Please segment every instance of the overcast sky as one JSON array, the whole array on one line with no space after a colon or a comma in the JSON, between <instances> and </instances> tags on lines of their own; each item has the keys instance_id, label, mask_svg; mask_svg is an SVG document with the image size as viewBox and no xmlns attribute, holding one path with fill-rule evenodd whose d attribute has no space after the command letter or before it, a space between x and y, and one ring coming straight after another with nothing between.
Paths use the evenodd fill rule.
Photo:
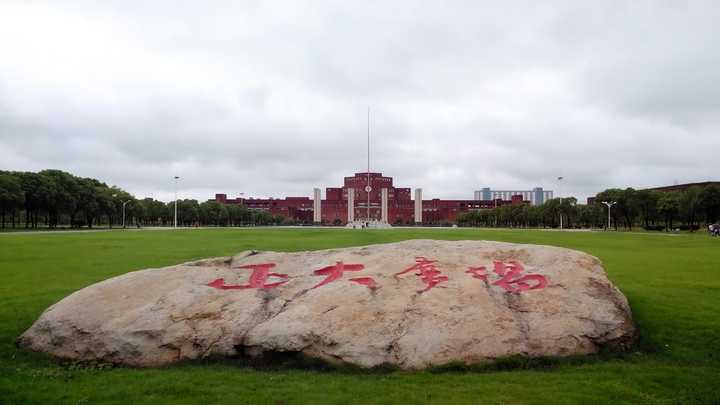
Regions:
<instances>
[{"instance_id":1,"label":"overcast sky","mask_svg":"<svg viewBox=\"0 0 720 405\"><path fill-rule=\"evenodd\" d=\"M720 1L510 1L506 2L312 1L23 1L1 0L0 5L0 170L34 170L57 168L117 185L139 196L171 200L174 174L180 176L179 196L204 200L219 192L261 197L311 196L313 187L341 187L343 177L366 169L366 109L371 106L371 169L394 177L396 187L423 187L425 198L472 199L473 190L486 186L498 189L558 188L557 176L564 176L560 193L583 198L609 187L642 187L720 179Z\"/></svg>"}]
</instances>

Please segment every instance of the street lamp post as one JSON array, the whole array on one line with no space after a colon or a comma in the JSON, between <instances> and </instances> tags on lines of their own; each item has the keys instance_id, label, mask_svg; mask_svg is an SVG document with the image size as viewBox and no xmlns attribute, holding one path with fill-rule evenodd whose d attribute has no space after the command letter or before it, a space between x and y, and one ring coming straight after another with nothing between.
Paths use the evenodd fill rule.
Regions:
<instances>
[{"instance_id":1,"label":"street lamp post","mask_svg":"<svg viewBox=\"0 0 720 405\"><path fill-rule=\"evenodd\" d=\"M121 201L122 203L122 227L125 228L125 208L126 204L130 202L132 200L127 200L125 201ZM118 194L112 194L113 199L118 197Z\"/></svg>"},{"instance_id":2,"label":"street lamp post","mask_svg":"<svg viewBox=\"0 0 720 405\"><path fill-rule=\"evenodd\" d=\"M559 208L560 214L560 224L559 226L561 231L563 228L563 223L562 204L563 200L561 194L560 189L561 191L561 182L563 179L562 175L561 177L557 177L558 183L558 196L560 200Z\"/></svg>"},{"instance_id":3,"label":"street lamp post","mask_svg":"<svg viewBox=\"0 0 720 405\"><path fill-rule=\"evenodd\" d=\"M611 212L611 207L615 205L617 203L614 201L603 201L603 205L604 203L607 207L608 211L608 217L607 228L608 232L610 230L611 220L611 215L610 210Z\"/></svg>"},{"instance_id":4,"label":"street lamp post","mask_svg":"<svg viewBox=\"0 0 720 405\"><path fill-rule=\"evenodd\" d=\"M238 200L241 205L244 205L244 192L240 192L238 195L240 196L236 199L237 202ZM244 224L242 218L242 214L239 221L240 222L240 226L244 226Z\"/></svg>"},{"instance_id":5,"label":"street lamp post","mask_svg":"<svg viewBox=\"0 0 720 405\"><path fill-rule=\"evenodd\" d=\"M559 209L560 220L559 225L559 229L562 230L563 228L563 221L562 204L563 206L562 200L563 202L562 198L560 198Z\"/></svg>"},{"instance_id":6,"label":"street lamp post","mask_svg":"<svg viewBox=\"0 0 720 405\"><path fill-rule=\"evenodd\" d=\"M367 195L367 226L370 222L370 193L372 189L370 182L370 126L369 128L370 122L370 107L368 107L367 126L367 184L365 188Z\"/></svg>"},{"instance_id":7,"label":"street lamp post","mask_svg":"<svg viewBox=\"0 0 720 405\"><path fill-rule=\"evenodd\" d=\"M173 227L177 229L177 200L178 202L177 195L177 183L180 178L179 176L174 176L174 181L175 179L174 186L174 220Z\"/></svg>"},{"instance_id":8,"label":"street lamp post","mask_svg":"<svg viewBox=\"0 0 720 405\"><path fill-rule=\"evenodd\" d=\"M129 200L122 202L122 227L125 228L126 228L125 219L125 206L132 200Z\"/></svg>"}]
</instances>

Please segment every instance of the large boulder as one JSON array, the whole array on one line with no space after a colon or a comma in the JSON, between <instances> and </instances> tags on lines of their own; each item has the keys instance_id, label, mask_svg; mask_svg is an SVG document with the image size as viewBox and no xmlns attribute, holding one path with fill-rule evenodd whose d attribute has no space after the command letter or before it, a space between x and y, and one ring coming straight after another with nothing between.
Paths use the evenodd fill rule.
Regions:
<instances>
[{"instance_id":1,"label":"large boulder","mask_svg":"<svg viewBox=\"0 0 720 405\"><path fill-rule=\"evenodd\" d=\"M458 361L470 364L513 355L535 356L561 356L596 353L603 347L626 348L634 339L635 331L626 297L608 280L599 260L585 253L556 247L477 241L412 240L398 243L294 253L246 251L232 257L203 260L169 267L132 272L86 287L47 309L19 339L20 345L67 359L106 361L136 366L159 366L187 359L197 359L212 356L253 356L281 352L298 352L319 359L368 367L386 364L412 369Z\"/></svg>"}]
</instances>

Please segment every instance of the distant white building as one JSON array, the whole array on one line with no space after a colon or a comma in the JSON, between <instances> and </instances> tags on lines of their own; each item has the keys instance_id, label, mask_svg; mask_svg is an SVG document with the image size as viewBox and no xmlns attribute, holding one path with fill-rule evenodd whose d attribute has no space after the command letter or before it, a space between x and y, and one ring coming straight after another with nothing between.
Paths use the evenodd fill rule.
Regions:
<instances>
[{"instance_id":1,"label":"distant white building","mask_svg":"<svg viewBox=\"0 0 720 405\"><path fill-rule=\"evenodd\" d=\"M479 201L489 201L498 199L505 200L511 200L513 196L519 195L523 197L523 201L529 201L533 205L542 205L544 202L553 198L553 191L549 190L545 190L541 187L537 187L531 190L493 190L487 187L474 191L474 200Z\"/></svg>"}]
</instances>

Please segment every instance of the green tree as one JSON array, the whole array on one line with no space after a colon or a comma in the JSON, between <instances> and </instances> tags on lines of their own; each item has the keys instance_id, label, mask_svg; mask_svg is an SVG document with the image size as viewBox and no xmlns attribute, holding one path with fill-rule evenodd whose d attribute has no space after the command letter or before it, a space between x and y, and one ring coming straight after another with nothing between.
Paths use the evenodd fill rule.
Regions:
<instances>
[{"instance_id":1,"label":"green tree","mask_svg":"<svg viewBox=\"0 0 720 405\"><path fill-rule=\"evenodd\" d=\"M242 221L243 214L243 210L239 205L233 204L226 204L225 207L227 211L228 215L228 224L231 226L238 226Z\"/></svg>"},{"instance_id":2,"label":"green tree","mask_svg":"<svg viewBox=\"0 0 720 405\"><path fill-rule=\"evenodd\" d=\"M577 199L573 197L568 197L564 198L559 198L558 213L564 218L564 222L563 226L567 228L572 228L574 224L577 220Z\"/></svg>"},{"instance_id":3,"label":"green tree","mask_svg":"<svg viewBox=\"0 0 720 405\"><path fill-rule=\"evenodd\" d=\"M244 205L239 205L240 211L240 215L241 225L254 223L253 222L253 215L251 210Z\"/></svg>"},{"instance_id":4,"label":"green tree","mask_svg":"<svg viewBox=\"0 0 720 405\"><path fill-rule=\"evenodd\" d=\"M618 218L619 216L619 210L617 207L618 202L622 197L623 190L617 189L607 189L602 192L597 194L595 198L595 204L601 207L604 214L607 215L607 207L602 203L607 202L614 202L617 204L610 210L611 216L611 221L614 225L614 227L617 231Z\"/></svg>"},{"instance_id":5,"label":"green tree","mask_svg":"<svg viewBox=\"0 0 720 405\"><path fill-rule=\"evenodd\" d=\"M147 215L146 213L147 209L145 205L141 200L133 200L129 205L129 210L128 214L131 219L131 223L139 227L143 220Z\"/></svg>"},{"instance_id":6,"label":"green tree","mask_svg":"<svg viewBox=\"0 0 720 405\"><path fill-rule=\"evenodd\" d=\"M71 215L71 223L74 225L79 227L81 224L77 217L80 216L84 217L84 221L88 228L91 228L95 218L98 214L100 210L97 195L96 184L97 180L89 179L77 179L77 188L74 195L75 199L74 209Z\"/></svg>"},{"instance_id":7,"label":"green tree","mask_svg":"<svg viewBox=\"0 0 720 405\"><path fill-rule=\"evenodd\" d=\"M75 215L79 212L78 205L81 192L79 182L77 178L71 174L60 170L48 169L38 173L47 179L49 185L48 192L45 196L45 209L48 215L48 225L53 228L58 226L60 215L65 214L70 216L70 222L71 226L75 226Z\"/></svg>"},{"instance_id":8,"label":"green tree","mask_svg":"<svg viewBox=\"0 0 720 405\"><path fill-rule=\"evenodd\" d=\"M677 216L680 209L680 197L679 193L675 192L666 192L661 195L658 201L658 205L657 207L658 211L663 217L665 221L665 225L666 229L672 229L673 223L674 218Z\"/></svg>"},{"instance_id":9,"label":"green tree","mask_svg":"<svg viewBox=\"0 0 720 405\"><path fill-rule=\"evenodd\" d=\"M186 199L184 200L178 200L177 205L177 220L178 226L188 226L193 225L199 221L199 205L197 200L191 199ZM170 224L172 224L174 213L174 206L175 202L171 201L166 206Z\"/></svg>"},{"instance_id":10,"label":"green tree","mask_svg":"<svg viewBox=\"0 0 720 405\"><path fill-rule=\"evenodd\" d=\"M635 219L638 215L640 210L636 192L636 190L632 188L627 188L620 192L615 208L623 219L627 229L631 230Z\"/></svg>"},{"instance_id":11,"label":"green tree","mask_svg":"<svg viewBox=\"0 0 720 405\"><path fill-rule=\"evenodd\" d=\"M21 208L25 200L24 195L19 177L7 172L0 172L0 214L2 218L2 228L4 229L6 225L6 212L12 212L12 217L13 229L15 226L15 214L16 210Z\"/></svg>"},{"instance_id":12,"label":"green tree","mask_svg":"<svg viewBox=\"0 0 720 405\"><path fill-rule=\"evenodd\" d=\"M696 221L696 218L700 210L700 194L702 190L699 186L694 186L689 188L680 194L680 200L679 211L685 222L689 227L691 231L692 231Z\"/></svg>"},{"instance_id":13,"label":"green tree","mask_svg":"<svg viewBox=\"0 0 720 405\"><path fill-rule=\"evenodd\" d=\"M541 226L542 222L542 210L541 206L526 206L528 226L536 227Z\"/></svg>"},{"instance_id":14,"label":"green tree","mask_svg":"<svg viewBox=\"0 0 720 405\"><path fill-rule=\"evenodd\" d=\"M579 222L582 227L589 228L601 227L605 224L605 219L602 208L599 204L591 204L589 205L577 205L577 213Z\"/></svg>"},{"instance_id":15,"label":"green tree","mask_svg":"<svg viewBox=\"0 0 720 405\"><path fill-rule=\"evenodd\" d=\"M636 192L636 199L645 227L649 226L650 222L654 223L657 216L657 206L660 195L659 191L647 190L640 190Z\"/></svg>"},{"instance_id":16,"label":"green tree","mask_svg":"<svg viewBox=\"0 0 720 405\"><path fill-rule=\"evenodd\" d=\"M228 210L224 205L216 201L212 200L199 204L199 214L200 222L206 225L215 225L217 226L226 224L228 217Z\"/></svg>"},{"instance_id":17,"label":"green tree","mask_svg":"<svg viewBox=\"0 0 720 405\"><path fill-rule=\"evenodd\" d=\"M135 199L130 193L116 186L108 188L104 195L109 197L109 199L105 200L104 211L108 219L108 225L111 229L115 222L122 223L122 212L123 202L128 202L125 207L126 224L130 221L127 219L131 217L131 212Z\"/></svg>"},{"instance_id":18,"label":"green tree","mask_svg":"<svg viewBox=\"0 0 720 405\"><path fill-rule=\"evenodd\" d=\"M559 226L560 208L561 203L559 198L554 198L544 202L541 207L542 219L543 225L554 228Z\"/></svg>"},{"instance_id":19,"label":"green tree","mask_svg":"<svg viewBox=\"0 0 720 405\"><path fill-rule=\"evenodd\" d=\"M720 216L720 187L713 185L705 187L700 193L699 198L699 205L705 217L706 222L710 224L716 222Z\"/></svg>"},{"instance_id":20,"label":"green tree","mask_svg":"<svg viewBox=\"0 0 720 405\"><path fill-rule=\"evenodd\" d=\"M251 223L257 225L269 225L273 223L274 219L273 215L266 211L258 210L251 210L252 216Z\"/></svg>"},{"instance_id":21,"label":"green tree","mask_svg":"<svg viewBox=\"0 0 720 405\"><path fill-rule=\"evenodd\" d=\"M154 225L161 224L164 222L168 215L166 206L163 202L155 200L151 198L146 198L141 201L143 208L142 213L140 217L144 225Z\"/></svg>"},{"instance_id":22,"label":"green tree","mask_svg":"<svg viewBox=\"0 0 720 405\"><path fill-rule=\"evenodd\" d=\"M51 183L48 178L37 173L27 172L23 172L18 174L25 199L24 207L25 215L25 228L37 228L38 216L41 211L46 210L47 204L47 200L46 196L50 194Z\"/></svg>"}]
</instances>

